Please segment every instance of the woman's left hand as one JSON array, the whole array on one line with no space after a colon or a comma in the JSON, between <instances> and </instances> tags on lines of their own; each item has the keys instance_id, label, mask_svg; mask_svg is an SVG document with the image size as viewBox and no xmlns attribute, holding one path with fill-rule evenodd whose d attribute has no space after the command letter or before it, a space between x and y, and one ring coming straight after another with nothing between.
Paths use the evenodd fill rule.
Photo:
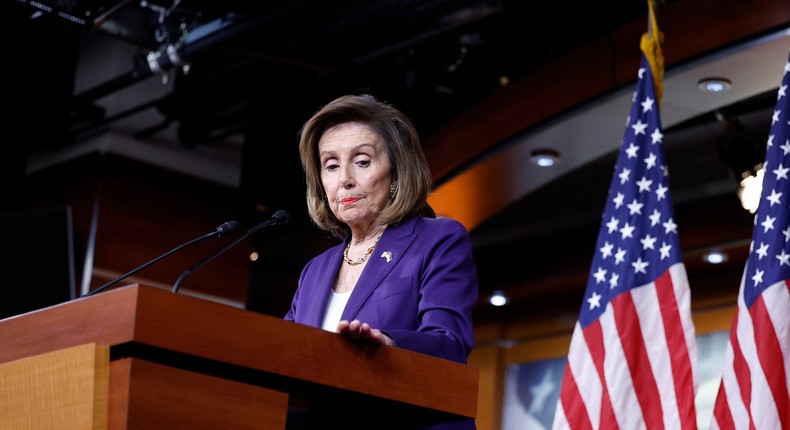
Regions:
<instances>
[{"instance_id":1,"label":"woman's left hand","mask_svg":"<svg viewBox=\"0 0 790 430\"><path fill-rule=\"evenodd\" d=\"M354 339L373 342L389 346L393 346L394 344L393 340L388 336L379 330L371 327L368 323L364 323L358 320L354 320L350 322L346 320L339 321L336 331L341 334L349 338Z\"/></svg>"}]
</instances>

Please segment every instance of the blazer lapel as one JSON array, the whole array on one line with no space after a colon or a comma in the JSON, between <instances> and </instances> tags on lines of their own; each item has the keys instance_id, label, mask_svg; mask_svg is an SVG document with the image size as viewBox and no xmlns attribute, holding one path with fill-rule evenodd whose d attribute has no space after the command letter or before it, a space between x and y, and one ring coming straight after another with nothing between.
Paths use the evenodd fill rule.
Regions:
<instances>
[{"instance_id":1,"label":"blazer lapel","mask_svg":"<svg viewBox=\"0 0 790 430\"><path fill-rule=\"evenodd\" d=\"M341 319L352 321L373 292L400 261L416 237L415 230L418 217L412 217L395 226L388 226L360 276L345 308Z\"/></svg>"}]
</instances>

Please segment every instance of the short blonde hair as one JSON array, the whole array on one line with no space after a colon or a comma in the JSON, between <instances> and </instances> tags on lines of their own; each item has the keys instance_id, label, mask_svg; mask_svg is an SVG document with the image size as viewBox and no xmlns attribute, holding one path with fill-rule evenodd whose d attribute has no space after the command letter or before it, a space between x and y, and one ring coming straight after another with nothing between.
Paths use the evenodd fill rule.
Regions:
<instances>
[{"instance_id":1,"label":"short blonde hair","mask_svg":"<svg viewBox=\"0 0 790 430\"><path fill-rule=\"evenodd\" d=\"M349 232L348 226L336 218L329 206L321 178L321 170L318 144L325 131L340 124L353 122L366 125L383 140L391 168L391 177L396 185L395 193L390 205L381 213L381 220L386 224L396 223L408 216L422 214L433 216L433 212L428 205L427 198L431 190L432 182L429 168L422 149L416 129L412 123L403 113L386 103L379 101L369 94L342 96L327 104L311 117L303 126L300 133L299 151L306 182L306 194L308 211L312 220L319 228L331 232L334 236L343 239Z\"/></svg>"}]
</instances>

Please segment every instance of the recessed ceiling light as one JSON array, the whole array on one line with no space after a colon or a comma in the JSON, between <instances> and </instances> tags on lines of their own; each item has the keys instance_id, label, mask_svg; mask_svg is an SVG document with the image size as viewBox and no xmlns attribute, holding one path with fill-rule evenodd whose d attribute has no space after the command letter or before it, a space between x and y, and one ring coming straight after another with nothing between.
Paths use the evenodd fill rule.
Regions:
<instances>
[{"instance_id":1,"label":"recessed ceiling light","mask_svg":"<svg viewBox=\"0 0 790 430\"><path fill-rule=\"evenodd\" d=\"M722 78L706 78L698 81L698 88L705 92L713 93L717 93L727 91L731 88L731 83L728 79Z\"/></svg>"},{"instance_id":2,"label":"recessed ceiling light","mask_svg":"<svg viewBox=\"0 0 790 430\"><path fill-rule=\"evenodd\" d=\"M703 255L703 260L708 263L713 264L722 264L728 260L728 255L724 252L718 249L714 249L707 252Z\"/></svg>"},{"instance_id":3,"label":"recessed ceiling light","mask_svg":"<svg viewBox=\"0 0 790 430\"><path fill-rule=\"evenodd\" d=\"M508 301L507 297L505 296L504 292L500 291L495 291L489 298L489 303L494 306L498 306L497 307L506 305Z\"/></svg>"},{"instance_id":4,"label":"recessed ceiling light","mask_svg":"<svg viewBox=\"0 0 790 430\"><path fill-rule=\"evenodd\" d=\"M541 167L550 167L554 165L560 161L560 155L558 151L550 149L537 149L532 151L530 157L530 161L534 164Z\"/></svg>"}]
</instances>

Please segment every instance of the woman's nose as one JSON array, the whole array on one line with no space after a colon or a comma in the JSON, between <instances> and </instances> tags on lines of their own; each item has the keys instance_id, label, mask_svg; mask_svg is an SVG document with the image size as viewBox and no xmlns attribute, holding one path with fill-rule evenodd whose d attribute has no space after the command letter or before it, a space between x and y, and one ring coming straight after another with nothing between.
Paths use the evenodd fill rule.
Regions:
<instances>
[{"instance_id":1,"label":"woman's nose","mask_svg":"<svg viewBox=\"0 0 790 430\"><path fill-rule=\"evenodd\" d=\"M344 188L349 188L353 186L355 182L353 172L350 166L344 166L341 170L341 181Z\"/></svg>"}]
</instances>

